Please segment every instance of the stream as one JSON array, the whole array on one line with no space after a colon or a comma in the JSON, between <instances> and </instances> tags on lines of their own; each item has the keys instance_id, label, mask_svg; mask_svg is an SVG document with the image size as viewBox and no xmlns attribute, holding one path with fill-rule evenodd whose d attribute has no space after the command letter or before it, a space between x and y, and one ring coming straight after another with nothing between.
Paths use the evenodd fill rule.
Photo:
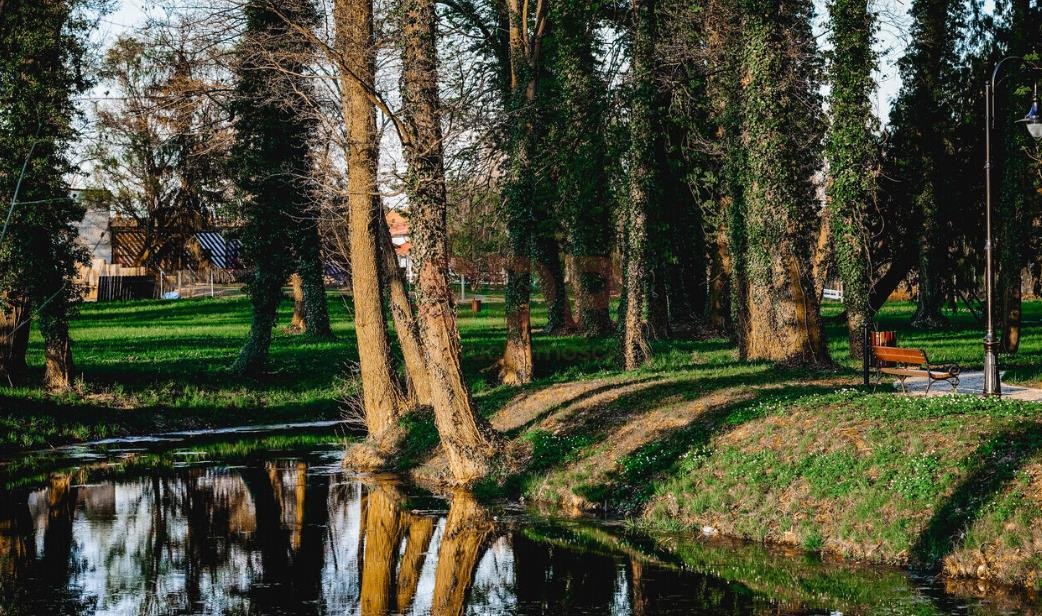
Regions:
<instances>
[{"instance_id":1,"label":"stream","mask_svg":"<svg viewBox=\"0 0 1042 616\"><path fill-rule=\"evenodd\" d=\"M292 437L196 442L183 438L157 452L148 450L146 441L103 443L84 448L64 468L35 468L9 459L0 494L0 615L100 614L111 615L209 614L511 615L848 614L1042 614L1042 602L1021 592L942 582L896 570L826 562L810 556L689 537L643 535L613 521L555 519L511 503L483 504L465 491L436 497L388 476L362 476L342 469L342 446L321 430L309 435L298 432Z\"/></svg>"}]
</instances>

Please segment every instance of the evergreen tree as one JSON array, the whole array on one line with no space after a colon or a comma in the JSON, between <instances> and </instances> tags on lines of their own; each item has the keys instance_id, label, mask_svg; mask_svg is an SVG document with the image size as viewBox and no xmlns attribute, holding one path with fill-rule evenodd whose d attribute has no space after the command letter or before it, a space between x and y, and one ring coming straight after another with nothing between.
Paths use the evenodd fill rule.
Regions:
<instances>
[{"instance_id":1,"label":"evergreen tree","mask_svg":"<svg viewBox=\"0 0 1042 616\"><path fill-rule=\"evenodd\" d=\"M69 323L71 308L80 295L72 281L78 265L86 260L82 247L77 246L75 223L83 217L83 207L71 197L67 178L76 171L70 157L70 144L77 135L73 123L78 115L74 98L89 88L84 69L90 25L87 11L95 7L90 0L7 0L0 4L0 195L5 195L0 223L0 337L0 375L13 380L24 370L30 307L35 310L45 345L45 385L56 390L70 388L73 370Z\"/></svg>"},{"instance_id":2,"label":"evergreen tree","mask_svg":"<svg viewBox=\"0 0 1042 616\"><path fill-rule=\"evenodd\" d=\"M999 84L996 99L998 117L1003 118L996 124L992 142L1002 143L997 149L998 189L996 196L998 228L997 262L999 274L997 285L1000 301L997 317L1001 324L1003 353L1017 353L1020 344L1022 301L1022 275L1031 253L1030 221L1038 218L1041 198L1034 188L1031 159L1032 139L1017 121L1023 117L1027 104L1022 91L1022 79L1014 78ZM1004 48L1004 55L1023 57L1036 50L1041 8L1032 8L1028 0L1010 0L1007 6L998 7L1008 16L1001 33L1000 48Z\"/></svg>"},{"instance_id":3,"label":"evergreen tree","mask_svg":"<svg viewBox=\"0 0 1042 616\"><path fill-rule=\"evenodd\" d=\"M868 300L870 276L866 217L876 193L876 147L874 133L876 125L872 110L871 96L875 89L872 73L878 61L873 48L877 27L868 0L832 0L829 4L832 49L828 71L831 88L829 104L831 123L828 133L825 152L829 173L827 189L828 209L836 266L844 285L844 302L847 315L849 346L854 357L860 357L862 349L862 328L872 318Z\"/></svg>"},{"instance_id":4,"label":"evergreen tree","mask_svg":"<svg viewBox=\"0 0 1042 616\"><path fill-rule=\"evenodd\" d=\"M309 43L290 24L309 24L317 17L309 0L293 0L281 3L277 9L266 0L251 0L244 8L246 31L238 51L235 94L232 106L237 140L231 152L231 165L241 197L240 213L244 222L241 232L244 256L254 269L247 286L252 304L251 331L232 370L240 374L258 373L265 365L283 287L294 268L293 251L309 245L309 232L296 228L309 203L307 180L311 172L309 138L312 126L301 107L300 93L309 91L301 73L310 55ZM306 293L309 285L322 284L312 255L302 263L302 282ZM311 318L322 318L325 309L312 293Z\"/></svg>"},{"instance_id":5,"label":"evergreen tree","mask_svg":"<svg viewBox=\"0 0 1042 616\"><path fill-rule=\"evenodd\" d=\"M963 22L962 4L954 0L913 0L910 11L913 20L908 47L899 64L902 80L902 87L891 116L895 134L894 141L901 144L899 152L901 180L907 185L905 202L908 209L915 212L917 229L908 230L917 236L918 254L918 300L913 325L932 329L947 322L941 311L945 296L943 285L948 266L946 232L946 218L942 208L946 163L944 130L951 125L945 113L945 82L954 81L954 75L958 34Z\"/></svg>"}]
</instances>

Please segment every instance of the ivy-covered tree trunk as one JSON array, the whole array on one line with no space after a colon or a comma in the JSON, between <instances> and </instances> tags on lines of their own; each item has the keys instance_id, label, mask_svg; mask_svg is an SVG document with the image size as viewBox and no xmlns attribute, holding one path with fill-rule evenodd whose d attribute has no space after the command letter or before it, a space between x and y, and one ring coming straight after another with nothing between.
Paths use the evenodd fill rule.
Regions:
<instances>
[{"instance_id":1,"label":"ivy-covered tree trunk","mask_svg":"<svg viewBox=\"0 0 1042 616\"><path fill-rule=\"evenodd\" d=\"M375 79L376 46L374 41L372 0L337 0L334 6L337 47L344 65L340 80L343 112L348 125L348 177L349 238L356 335L363 394L362 400L366 425L368 429L367 448L355 450L360 454L351 457L350 462L356 466L380 466L388 463L397 449L401 434L397 421L405 403L393 365L387 326L384 316L379 242L381 237L383 211L375 197L377 193L378 137L375 110L366 89Z\"/></svg>"},{"instance_id":2,"label":"ivy-covered tree trunk","mask_svg":"<svg viewBox=\"0 0 1042 616\"><path fill-rule=\"evenodd\" d=\"M574 331L576 326L572 315L571 306L568 300L564 263L562 259L560 244L552 229L540 229L533 241L533 262L537 270L540 286L547 308L547 324L544 331L549 334L562 334ZM549 222L551 214L544 210L544 217L539 226L545 225Z\"/></svg>"},{"instance_id":3,"label":"ivy-covered tree trunk","mask_svg":"<svg viewBox=\"0 0 1042 616\"><path fill-rule=\"evenodd\" d=\"M329 316L324 277L320 239L314 222L307 220L298 220L293 222L300 226L294 230L297 266L295 274L299 279L303 312L303 331L310 337L317 339L331 339L333 335ZM295 306L294 321L298 315ZM295 301L297 291L294 289Z\"/></svg>"},{"instance_id":4,"label":"ivy-covered tree trunk","mask_svg":"<svg viewBox=\"0 0 1042 616\"><path fill-rule=\"evenodd\" d=\"M307 188L303 180L311 171L309 142L311 124L305 117L299 96L309 89L300 73L310 54L309 43L293 29L313 23L315 16L314 9L304 0L290 0L275 11L265 0L252 0L244 6L246 30L238 49L238 61L235 67L236 87L232 107L235 118L236 140L231 153L231 165L240 194L239 212L244 221L241 231L242 251L253 271L247 285L252 307L251 329L231 371L241 375L256 375L265 368L283 286L293 270L293 255L296 220L308 205ZM309 278L302 276L302 288L307 302ZM321 310L317 305L311 318L321 317Z\"/></svg>"},{"instance_id":5,"label":"ivy-covered tree trunk","mask_svg":"<svg viewBox=\"0 0 1042 616\"><path fill-rule=\"evenodd\" d=\"M520 385L532 381L534 369L531 330L532 257L534 253L536 182L534 166L540 135L537 105L542 41L545 26L542 2L538 3L534 18L537 25L533 30L530 23L529 0L509 0L506 4L510 65L510 87L506 102L510 117L507 176L504 187L506 223L508 239L506 268L507 280L505 294L507 335L504 352L499 364L499 380L506 385Z\"/></svg>"},{"instance_id":6,"label":"ivy-covered tree trunk","mask_svg":"<svg viewBox=\"0 0 1042 616\"><path fill-rule=\"evenodd\" d=\"M422 348L422 343L412 304L410 300L405 278L399 265L390 232L387 226L386 216L380 217L382 243L380 247L382 271L389 295L389 303L397 337L402 352L407 376L408 396L415 405L429 407L433 404L431 391L430 376Z\"/></svg>"},{"instance_id":7,"label":"ivy-covered tree trunk","mask_svg":"<svg viewBox=\"0 0 1042 616\"><path fill-rule=\"evenodd\" d=\"M0 305L7 304L0 309L0 385L5 383L9 385L17 384L24 378L27 367L26 362L26 354L28 349L31 320L31 310L27 299L5 299Z\"/></svg>"},{"instance_id":8,"label":"ivy-covered tree trunk","mask_svg":"<svg viewBox=\"0 0 1042 616\"><path fill-rule=\"evenodd\" d=\"M876 88L872 75L878 58L872 48L877 28L868 0L832 0L828 5L830 18L832 50L829 67L831 124L826 143L826 156L828 163L827 205L836 265L844 285L844 302L847 318L849 346L852 357L860 358L863 350L862 330L872 317L869 301L869 237L865 218L875 196L877 171L873 113L871 97Z\"/></svg>"},{"instance_id":9,"label":"ivy-covered tree trunk","mask_svg":"<svg viewBox=\"0 0 1042 616\"><path fill-rule=\"evenodd\" d=\"M1011 96L1018 86L1014 79L999 87L998 104L1005 117L1000 134L1003 142L997 214L999 223L998 238L998 275L997 288L1000 298L999 321L1002 333L1001 352L1012 354L1019 350L1022 320L1022 275L1030 254L1030 225L1025 222L1034 219L1039 210L1039 194L1035 189L1032 174L1032 162L1027 154L1031 148L1031 138L1017 122L1023 115L1025 106L1022 97ZM1032 32L1032 10L1028 0L1011 0L1010 10L1008 55L1023 56L1031 51L1032 43L1036 42L1037 32Z\"/></svg>"},{"instance_id":10,"label":"ivy-covered tree trunk","mask_svg":"<svg viewBox=\"0 0 1042 616\"><path fill-rule=\"evenodd\" d=\"M556 198L566 230L577 329L586 336L609 334L613 327L609 310L611 254L614 243L614 226L611 196L609 192L606 102L608 88L597 69L594 38L597 3L589 0L551 3L549 18L553 25L546 49L546 77L553 113L549 119L551 125L549 141L556 167L555 188Z\"/></svg>"},{"instance_id":11,"label":"ivy-covered tree trunk","mask_svg":"<svg viewBox=\"0 0 1042 616\"><path fill-rule=\"evenodd\" d=\"M632 67L634 90L632 99L630 123L630 182L628 200L624 217L625 283L624 307L621 326L621 349L622 363L627 370L637 369L650 358L649 327L652 277L648 234L649 228L649 208L655 203L658 189L654 145L656 137L655 109L656 87L654 76L655 46L657 26L657 0L632 0Z\"/></svg>"},{"instance_id":12,"label":"ivy-covered tree trunk","mask_svg":"<svg viewBox=\"0 0 1042 616\"><path fill-rule=\"evenodd\" d=\"M747 291L745 268L744 185L746 154L741 138L744 113L741 78L743 45L741 8L738 0L712 0L706 7L707 13L703 22L706 28L707 54L712 64L721 67L706 78L710 117L720 141L719 177L717 181L717 197L711 219L716 229L711 265L709 310L710 322L714 327L733 336L740 349L745 347Z\"/></svg>"},{"instance_id":13,"label":"ivy-covered tree trunk","mask_svg":"<svg viewBox=\"0 0 1042 616\"><path fill-rule=\"evenodd\" d=\"M743 141L748 158L745 171L744 206L745 260L747 291L742 351L746 358L801 364L825 364L829 362L812 275L812 242L818 216L813 174L820 168L817 149L822 131L817 58L810 24L814 5L808 0L782 4L766 0L745 0L744 44L741 80L744 86L744 118Z\"/></svg>"},{"instance_id":14,"label":"ivy-covered tree trunk","mask_svg":"<svg viewBox=\"0 0 1042 616\"><path fill-rule=\"evenodd\" d=\"M420 336L431 380L431 393L437 429L447 458L452 483L466 485L486 476L499 449L498 440L490 425L478 413L462 372L460 340L448 274L447 200L438 78L436 19L434 0L402 0L401 10L402 52L402 101L408 136L403 145L409 168L408 188L412 213L413 250L419 271L417 307Z\"/></svg>"}]
</instances>

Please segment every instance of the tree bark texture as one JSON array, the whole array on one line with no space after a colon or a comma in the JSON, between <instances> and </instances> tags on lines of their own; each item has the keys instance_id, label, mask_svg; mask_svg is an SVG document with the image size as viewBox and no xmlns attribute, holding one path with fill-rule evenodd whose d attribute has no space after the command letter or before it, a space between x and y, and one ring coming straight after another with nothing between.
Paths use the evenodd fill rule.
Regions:
<instances>
[{"instance_id":1,"label":"tree bark texture","mask_svg":"<svg viewBox=\"0 0 1042 616\"><path fill-rule=\"evenodd\" d=\"M418 270L417 319L422 347L431 381L431 393L437 428L454 483L467 484L487 475L491 458L498 452L498 443L491 427L477 412L462 371L460 339L448 275L447 198L445 182L436 42L436 14L433 0L404 0L402 6L402 95L405 121L410 133L403 149L409 165L409 190L412 213L413 250Z\"/></svg>"},{"instance_id":2,"label":"tree bark texture","mask_svg":"<svg viewBox=\"0 0 1042 616\"><path fill-rule=\"evenodd\" d=\"M374 38L372 0L336 0L334 7L337 44L344 65L341 77L342 105L348 124L348 178L349 239L356 334L363 394L364 415L369 433L368 442L379 452L390 453L396 450L400 436L397 423L404 401L394 370L387 327L383 310L379 243L382 229L379 218L384 214L377 200L378 139L375 110L366 90L374 83L376 44Z\"/></svg>"},{"instance_id":3,"label":"tree bark texture","mask_svg":"<svg viewBox=\"0 0 1042 616\"><path fill-rule=\"evenodd\" d=\"M545 28L545 14L535 16L535 32L530 34L529 13L529 0L505 0L508 26L510 69L510 86L507 104L511 117L509 132L509 159L505 190L508 249L506 266L507 282L505 297L507 335L504 353L499 364L499 379L506 385L518 385L531 382L534 370L531 330L531 315L532 257L534 253L536 183L534 167L540 128L537 105L538 77L540 70L541 41ZM542 3L537 3L537 14L542 8Z\"/></svg>"}]
</instances>

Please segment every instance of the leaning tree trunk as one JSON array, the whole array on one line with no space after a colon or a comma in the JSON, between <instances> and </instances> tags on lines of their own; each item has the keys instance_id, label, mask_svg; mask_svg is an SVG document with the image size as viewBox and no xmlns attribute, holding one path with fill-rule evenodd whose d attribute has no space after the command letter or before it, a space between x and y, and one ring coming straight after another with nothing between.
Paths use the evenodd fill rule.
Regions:
<instances>
[{"instance_id":1,"label":"leaning tree trunk","mask_svg":"<svg viewBox=\"0 0 1042 616\"><path fill-rule=\"evenodd\" d=\"M654 148L655 134L654 110L655 88L653 65L655 49L656 23L656 0L633 0L633 71L636 88L633 99L630 124L631 139L629 200L625 217L625 292L622 322L622 362L627 370L637 369L650 358L649 330L651 277L648 240L648 212L657 189Z\"/></svg>"},{"instance_id":2,"label":"leaning tree trunk","mask_svg":"<svg viewBox=\"0 0 1042 616\"><path fill-rule=\"evenodd\" d=\"M747 15L743 61L746 108L743 136L748 157L744 191L747 294L744 350L746 358L800 364L825 364L829 361L812 274L812 238L816 229L814 172L819 168L814 150L821 127L815 82L803 58L814 46L806 5L778 5L764 0L752 3L761 7Z\"/></svg>"},{"instance_id":3,"label":"leaning tree trunk","mask_svg":"<svg viewBox=\"0 0 1042 616\"><path fill-rule=\"evenodd\" d=\"M5 382L12 385L20 381L24 376L27 368L26 361L26 356L29 340L31 316L31 310L27 300L16 300L11 302L8 308L0 312L0 383Z\"/></svg>"},{"instance_id":4,"label":"leaning tree trunk","mask_svg":"<svg viewBox=\"0 0 1042 616\"><path fill-rule=\"evenodd\" d=\"M372 0L337 0L334 6L338 48L344 65L341 77L342 107L348 126L348 177L349 239L356 334L363 394L362 399L365 422L369 432L366 449L359 449L350 461L355 465L376 467L385 465L398 447L401 436L397 421L405 402L396 379L382 302L379 241L381 229L379 218L382 214L375 198L377 190L378 140L375 110L366 90L375 81L375 51Z\"/></svg>"},{"instance_id":5,"label":"leaning tree trunk","mask_svg":"<svg viewBox=\"0 0 1042 616\"><path fill-rule=\"evenodd\" d=\"M404 0L402 7L402 102L410 137L405 142L404 152L409 165L409 194L412 207L413 248L419 272L417 306L419 331L430 377L435 421L454 484L468 484L487 475L491 459L498 452L498 442L490 426L477 412L462 372L460 338L448 275L447 200L444 172L443 144L437 74L436 15L433 0Z\"/></svg>"},{"instance_id":6,"label":"leaning tree trunk","mask_svg":"<svg viewBox=\"0 0 1042 616\"><path fill-rule=\"evenodd\" d=\"M381 249L381 262L389 293L391 312L397 336L404 360L408 380L409 396L415 404L429 407L432 403L430 377L423 354L421 339L404 277L397 261L394 247L385 217L380 216L382 244Z\"/></svg>"}]
</instances>

